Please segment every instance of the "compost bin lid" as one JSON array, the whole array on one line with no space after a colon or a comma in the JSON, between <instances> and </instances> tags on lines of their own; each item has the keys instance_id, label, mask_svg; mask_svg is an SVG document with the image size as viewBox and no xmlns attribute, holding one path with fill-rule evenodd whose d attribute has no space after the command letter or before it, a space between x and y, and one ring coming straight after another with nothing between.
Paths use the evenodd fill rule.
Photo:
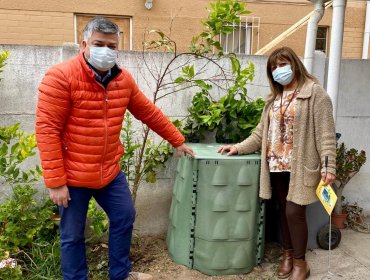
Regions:
<instances>
[{"instance_id":1,"label":"compost bin lid","mask_svg":"<svg viewBox=\"0 0 370 280\"><path fill-rule=\"evenodd\" d=\"M227 156L226 153L222 154L218 153L217 150L222 146L227 144L212 143L208 144L200 143L186 143L188 146L192 148L195 154L195 159L208 159L229 160L241 159L252 160L259 160L260 158L260 154L256 153L247 155L239 155Z\"/></svg>"}]
</instances>

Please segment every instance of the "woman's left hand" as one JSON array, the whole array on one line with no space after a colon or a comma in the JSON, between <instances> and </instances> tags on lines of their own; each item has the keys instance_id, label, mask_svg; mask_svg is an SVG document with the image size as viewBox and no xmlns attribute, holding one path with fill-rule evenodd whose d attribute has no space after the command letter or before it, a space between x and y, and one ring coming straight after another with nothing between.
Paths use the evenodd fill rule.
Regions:
<instances>
[{"instance_id":1,"label":"woman's left hand","mask_svg":"<svg viewBox=\"0 0 370 280\"><path fill-rule=\"evenodd\" d=\"M323 173L325 172L321 173L322 177L322 181L324 182L324 185L332 184L335 181L336 177L334 174L327 172L329 173Z\"/></svg>"}]
</instances>

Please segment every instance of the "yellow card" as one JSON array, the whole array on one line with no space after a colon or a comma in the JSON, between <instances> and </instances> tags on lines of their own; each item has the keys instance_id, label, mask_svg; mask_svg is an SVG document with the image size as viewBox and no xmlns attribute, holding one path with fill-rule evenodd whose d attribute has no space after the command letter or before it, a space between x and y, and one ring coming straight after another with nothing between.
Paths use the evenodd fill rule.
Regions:
<instances>
[{"instance_id":1,"label":"yellow card","mask_svg":"<svg viewBox=\"0 0 370 280\"><path fill-rule=\"evenodd\" d=\"M333 210L337 200L337 197L334 191L330 185L328 185L324 186L323 183L325 183L321 180L316 190L316 194L323 205L328 214L331 215L332 211Z\"/></svg>"}]
</instances>

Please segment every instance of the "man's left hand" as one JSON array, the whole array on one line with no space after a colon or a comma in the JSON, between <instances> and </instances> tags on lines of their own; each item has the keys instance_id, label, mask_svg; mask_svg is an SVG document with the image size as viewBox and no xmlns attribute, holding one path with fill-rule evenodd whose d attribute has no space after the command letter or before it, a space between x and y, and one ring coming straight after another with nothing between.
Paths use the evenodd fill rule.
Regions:
<instances>
[{"instance_id":1,"label":"man's left hand","mask_svg":"<svg viewBox=\"0 0 370 280\"><path fill-rule=\"evenodd\" d=\"M193 151L190 147L185 144L181 144L183 145L176 147L178 159L179 158L181 157L183 153L186 155L188 155L192 157L193 159L195 155Z\"/></svg>"},{"instance_id":2,"label":"man's left hand","mask_svg":"<svg viewBox=\"0 0 370 280\"><path fill-rule=\"evenodd\" d=\"M331 184L335 181L336 177L335 175L329 172L327 174L323 173L321 174L322 176L322 180L324 183L323 185L325 186L329 184Z\"/></svg>"}]
</instances>

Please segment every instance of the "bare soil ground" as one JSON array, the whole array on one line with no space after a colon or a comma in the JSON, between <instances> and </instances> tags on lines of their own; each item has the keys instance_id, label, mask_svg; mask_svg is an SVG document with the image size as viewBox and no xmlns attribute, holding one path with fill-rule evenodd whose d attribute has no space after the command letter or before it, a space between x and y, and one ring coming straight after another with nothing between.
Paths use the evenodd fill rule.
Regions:
<instances>
[{"instance_id":1,"label":"bare soil ground","mask_svg":"<svg viewBox=\"0 0 370 280\"><path fill-rule=\"evenodd\" d=\"M265 257L262 265L255 267L253 271L247 274L239 275L217 276L207 276L198 271L190 269L182 265L174 263L169 257L164 236L150 236L140 237L136 236L133 240L131 250L132 270L148 273L154 276L154 280L219 280L262 279L267 280L278 279L275 275L278 260L280 256L280 246L274 243L266 244L265 249ZM108 268L107 245L102 243L96 245L89 251L90 273L90 279L95 280L106 280Z\"/></svg>"}]
</instances>

